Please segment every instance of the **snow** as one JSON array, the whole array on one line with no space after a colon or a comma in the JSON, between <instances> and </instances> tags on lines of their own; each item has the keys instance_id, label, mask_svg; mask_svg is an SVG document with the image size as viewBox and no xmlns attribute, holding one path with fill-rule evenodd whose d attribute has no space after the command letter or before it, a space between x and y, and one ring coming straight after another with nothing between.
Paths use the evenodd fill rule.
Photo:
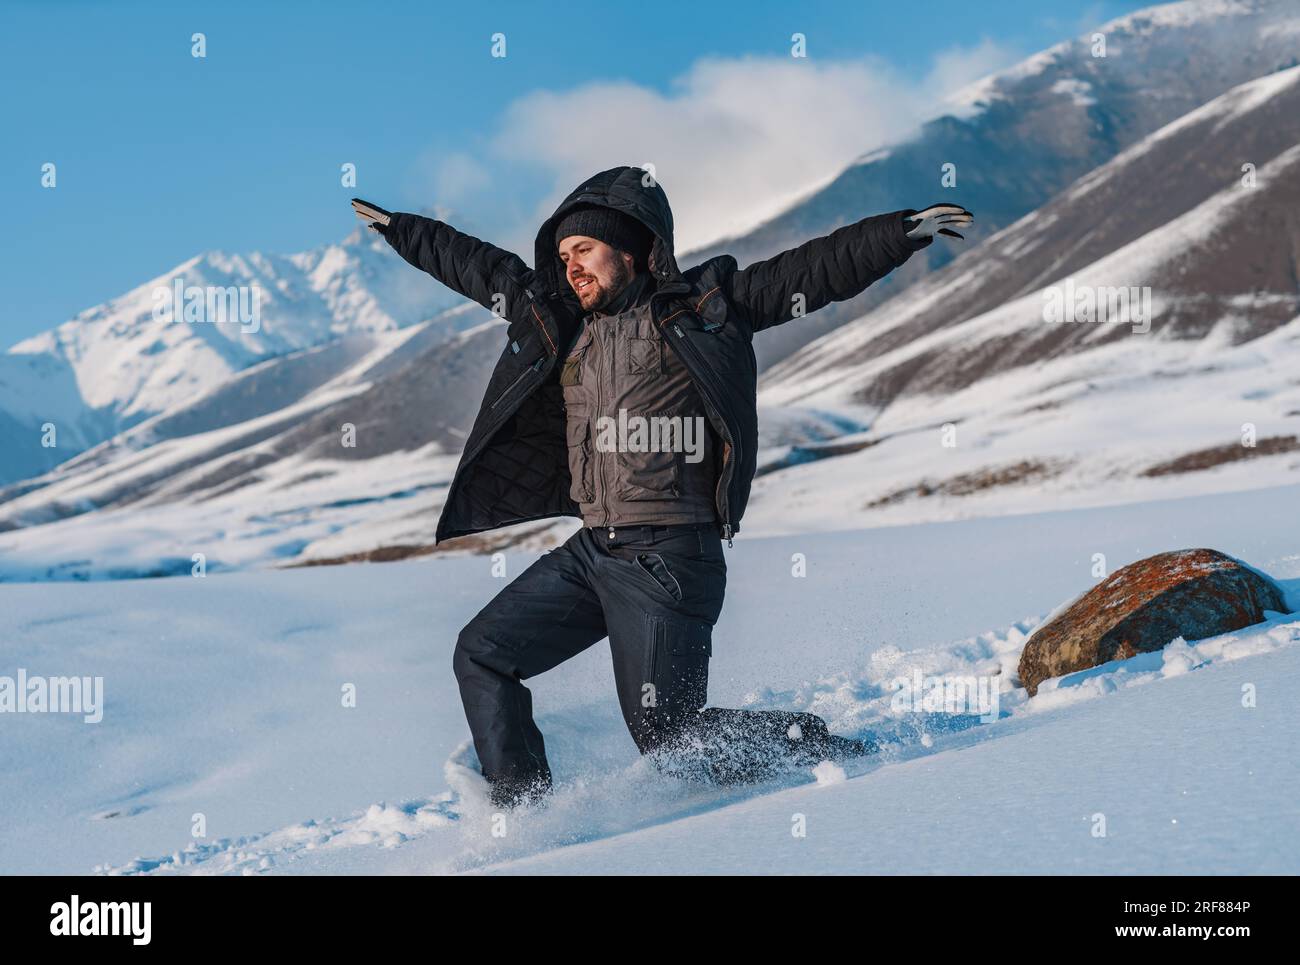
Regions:
<instances>
[{"instance_id":1,"label":"snow","mask_svg":"<svg viewBox=\"0 0 1300 965\"><path fill-rule=\"evenodd\" d=\"M760 401L774 406L821 397L841 399L852 394L843 387L844 372L838 363L890 330L901 328L951 299L952 292L980 285L981 257L1012 259L1018 257L1025 246L1057 243L1046 232L1057 219L1053 206L1032 212L957 259L951 266L908 289L906 298L890 300L860 320L831 332L765 373ZM1063 202L1080 202L1117 178L1129 166L1177 132L1194 125L1217 130L1231 119L1255 110L1300 82L1300 67L1292 67L1243 84L1193 110L1146 137L1076 181L1060 195ZM1206 239L1196 232L1209 232L1231 212L1231 207L1247 199L1234 183L1169 225L1178 231L1177 239L1166 237L1164 225L1083 271L1100 277L1099 284L1135 284L1133 278L1158 270L1170 256ZM1031 309L1027 317L1034 326L1041 323L1042 290L1016 303L1001 306L985 316L1003 318L1018 309ZM1297 158L1293 149L1271 160L1267 166L1272 177L1284 174ZM892 356L875 360L881 366L915 349L910 344ZM930 347L948 336L941 330L924 343ZM1047 277L1044 286L1064 279Z\"/></svg>"},{"instance_id":2,"label":"snow","mask_svg":"<svg viewBox=\"0 0 1300 965\"><path fill-rule=\"evenodd\" d=\"M1264 487L1291 481L1300 463L1295 453L1229 462L1209 470L1153 477L1142 474L1155 464L1201 449L1240 443L1244 424L1254 424L1260 438L1295 435L1300 396L1294 377L1300 340L1300 317L1252 341L1234 345L1233 329L1264 305L1257 294L1224 295L1219 323L1196 341L1161 338L1162 323L1180 307L1180 295L1166 291L1160 275L1193 247L1213 248L1217 231L1255 197L1234 183L1177 218L1066 277L963 322L902 342L897 348L847 370L835 362L963 287L971 270L957 262L943 285L924 283L857 322L829 334L766 374L758 396L764 412L782 410L784 424L796 424L803 408L855 418L870 430L838 441L875 442L857 453L797 465L756 479L745 524L748 533L761 535L1035 511L1057 506L1089 506ZM1018 335L1028 342L1042 332L1044 298L1051 288L1069 281L1078 286L1152 286L1150 331L1089 349L988 376L960 391L902 396L882 412L863 412L852 396L875 375L933 351L954 354ZM942 493L888 500L910 489L1026 462L1040 463L1050 477L953 496ZM1300 145L1283 152L1258 169L1261 183L1291 178L1300 164ZM942 424L956 425L957 446L940 444Z\"/></svg>"},{"instance_id":3,"label":"snow","mask_svg":"<svg viewBox=\"0 0 1300 965\"><path fill-rule=\"evenodd\" d=\"M1293 715L1283 706L1245 711L1237 698L1241 682L1266 673L1276 695L1300 682L1300 650L1293 643L1255 668L1210 666L1194 675L1028 719L998 722L998 736L970 732L929 752L836 785L797 787L631 834L546 852L494 867L496 873L537 874L609 873L960 874L1294 874L1300 865L1300 820L1288 795L1296 792L1297 768L1282 755L1297 752ZM807 837L791 835L792 816L806 815ZM1092 835L1099 815L1105 817L1105 838Z\"/></svg>"},{"instance_id":4,"label":"snow","mask_svg":"<svg viewBox=\"0 0 1300 965\"><path fill-rule=\"evenodd\" d=\"M946 520L1257 489L1289 482L1300 465L1295 452L1232 462L1208 470L1148 478L1145 468L1192 451L1239 442L1243 423L1255 424L1260 438L1294 434L1300 394L1294 378L1300 318L1246 344L1231 345L1234 317L1247 317L1257 296L1228 296L1222 322L1198 341L1160 339L1160 319L1169 306L1156 303L1151 332L992 376L944 397L904 396L882 413L846 401L870 373L930 349L1041 329L1044 288L957 325L919 338L851 371L816 368L817 359L837 360L861 341L945 296L946 288L923 286L873 313L871 326L848 326L801 352L797 378L763 384L759 464L796 463L755 480L744 526L749 537ZM203 552L214 569L279 566L287 562L338 557L383 546L431 544L438 512L457 459L432 449L357 462L287 458L264 480L212 499L159 502L220 462L198 457L365 388L379 366L401 363L410 332L387 333L291 406L225 427L174 439L153 439L148 421L126 436L123 453L83 471L52 474L49 484L3 506L5 520L54 520L60 506L92 505L166 477L162 490L140 505L86 514L0 534L0 580L85 579L189 570L192 553ZM1173 254L1206 241L1252 194L1233 185L1170 223L1070 276L1077 285L1144 284ZM914 487L1027 461L1040 461L1052 476L968 493L889 499ZM860 452L814 461L802 445L875 441ZM1300 162L1300 148L1292 148L1259 169L1261 181L1288 176ZM566 518L532 544L537 547L565 537L577 523ZM940 425L957 425L957 447L940 446Z\"/></svg>"},{"instance_id":5,"label":"snow","mask_svg":"<svg viewBox=\"0 0 1300 965\"><path fill-rule=\"evenodd\" d=\"M0 411L20 421L38 425L47 421L63 427L71 427L84 411L75 380L75 374L65 361L51 354L34 352L0 354Z\"/></svg>"},{"instance_id":6,"label":"snow","mask_svg":"<svg viewBox=\"0 0 1300 965\"><path fill-rule=\"evenodd\" d=\"M289 453L250 483L214 497L211 488L189 489L230 461L251 459L274 448L280 435L332 403L360 394L380 378L406 365L442 333L433 321L394 332L359 335L255 365L185 406L149 419L33 481L40 484L4 502L0 514L0 531L0 580L87 579L188 571L192 554L201 553L218 569L320 559L393 544L431 544L439 506L458 459L435 444L364 460L328 459ZM494 319L468 327L446 344L483 336L502 324ZM463 327L486 314L480 309L456 323ZM135 499L119 509L109 505L123 499Z\"/></svg>"},{"instance_id":7,"label":"snow","mask_svg":"<svg viewBox=\"0 0 1300 965\"><path fill-rule=\"evenodd\" d=\"M1091 96L1092 86L1089 82L1074 78L1062 78L1054 83L1050 90L1054 93L1069 96L1072 103L1076 106L1086 107L1096 104L1097 100Z\"/></svg>"},{"instance_id":8,"label":"snow","mask_svg":"<svg viewBox=\"0 0 1300 965\"><path fill-rule=\"evenodd\" d=\"M1043 288L847 371L837 361L975 281L980 263L967 260L811 346L764 379L759 465L785 467L758 478L731 565L729 602L715 639L712 703L818 712L840 733L883 740L880 756L846 765L824 763L763 787L721 791L665 780L637 757L616 710L602 646L531 683L561 788L550 804L499 820L487 803L449 668L457 630L504 584L482 556L427 557L399 564L280 569L388 546L428 547L457 457L436 446L356 461L285 455L265 477L211 499L180 496L195 479L251 454L328 404L359 394L432 344L481 331L481 312L395 258L382 241L358 230L341 243L290 256L209 252L0 355L0 434L24 441L32 425L56 423L62 448L87 451L4 503L0 524L42 524L0 534L0 581L59 581L0 587L9 641L0 673L102 674L109 705L100 725L57 715L17 715L0 726L0 871L202 874L475 872L1294 873L1300 870L1296 728L1288 697L1300 679L1300 618L1272 613L1263 625L1047 681L1030 701L1015 676L1029 634L1092 585L1093 558L1102 553L1109 569L1166 549L1213 545L1277 577L1300 607L1297 452L1151 479L1141 469L1195 450L1238 442L1243 422L1265 437L1295 434L1300 318L1239 346L1236 327L1291 297L1283 291L1218 295L1218 324L1195 342L1161 338L1160 319L1180 307L1159 285L1151 335L1043 360L940 397L906 396L882 411L851 400L871 374L932 349L975 348L1042 326ZM1059 283L1149 285L1194 246L1210 246L1252 196L1236 184ZM1095 70L1072 40L958 92L952 107L975 112L993 98L1046 89L1078 109L1095 104ZM1170 135L1250 117L1300 81L1299 66L1241 85L1161 129L1075 183L1063 197L1078 201ZM183 275L186 284L260 286L268 319L261 327L165 325L152 318L153 290ZM997 718L898 710L891 682L920 673L995 682ZM1251 8L1218 0L1143 10L1100 28L1118 40L1209 24ZM1049 475L961 494L907 492L1033 458ZM1048 207L989 239L1003 259L1033 251L1056 214ZM503 554L511 576L578 524L566 518ZM1285 183L1300 165L1300 146L1260 166L1260 184ZM1251 36L1286 38L1300 27L1280 10ZM823 443L871 443L859 452L817 459ZM59 518L126 495L145 497L130 506ZM817 193L824 181L772 203L783 209ZM941 423L957 425L961 446L940 446ZM791 578L793 554L807 557L808 578ZM195 552L206 556L207 577L189 577ZM355 684L359 705L343 707L340 692ZM197 814L210 824L206 837L190 836ZM1090 834L1102 814L1110 835ZM887 146L854 163L887 158Z\"/></svg>"},{"instance_id":9,"label":"snow","mask_svg":"<svg viewBox=\"0 0 1300 965\"><path fill-rule=\"evenodd\" d=\"M1081 178L1070 190L1083 194L1104 182L1111 173L1136 158L1157 148L1161 142L1186 129L1198 126L1207 127L1207 136L1214 134L1234 118L1245 116L1283 94L1292 86L1300 82L1300 65L1283 69L1237 86L1166 125L1122 152L1110 161ZM1214 125L1205 124L1212 118Z\"/></svg>"},{"instance_id":10,"label":"snow","mask_svg":"<svg viewBox=\"0 0 1300 965\"><path fill-rule=\"evenodd\" d=\"M0 867L8 872L209 874L490 872L495 873L1295 873L1300 870L1300 756L1291 694L1300 680L1300 616L1275 614L1261 625L1047 682L1032 701L1013 677L1019 651L1043 614L1090 586L1093 554L1105 553L1108 571L1162 550L1211 545L1279 579L1291 607L1300 606L1300 486L1252 493L897 528L739 540L729 554L729 596L715 635L709 694L713 705L774 707L820 713L836 733L880 738L880 756L807 770L763 786L722 791L660 777L639 758L621 722L602 644L529 683L560 788L548 806L497 818L484 799L450 667L457 630L505 583L485 557L102 583L0 585L11 640L0 673L103 675L106 708L99 725L52 714L12 715L0 729ZM891 680L913 673L984 676L1000 682L1000 718L893 711ZM507 580L537 555L505 553ZM794 553L807 557L807 577L790 575ZM207 837L190 837L197 814L206 820ZM347 684L355 685L356 707L342 705ZM1255 689L1258 706L1243 706L1244 686ZM1102 814L1107 836L1093 836Z\"/></svg>"},{"instance_id":11,"label":"snow","mask_svg":"<svg viewBox=\"0 0 1300 965\"><path fill-rule=\"evenodd\" d=\"M1252 42L1256 46L1278 37L1286 38L1300 29L1300 20L1282 3L1262 6L1236 0L1189 0L1152 6L1114 19L1071 39L1057 43L1004 70L993 73L956 91L944 101L956 117L971 118L996 100L1013 100L1027 85L1031 86L1058 71L1097 71L1097 59L1091 55L1092 37L1098 33L1106 35L1109 57L1123 57L1125 43L1131 39L1144 56L1149 56L1151 44L1168 45L1171 50L1209 42L1240 47L1245 57ZM1090 82L1066 76L1053 83L1050 91L1072 95L1073 106L1086 107L1094 105ZM1231 36L1229 30L1240 23L1247 32L1245 36Z\"/></svg>"},{"instance_id":12,"label":"snow","mask_svg":"<svg viewBox=\"0 0 1300 965\"><path fill-rule=\"evenodd\" d=\"M1250 15L1256 11L1255 5L1241 0L1180 0L1143 9L1117 18L1098 28L1101 33L1125 33L1135 36L1145 36L1175 28L1188 28L1227 18Z\"/></svg>"},{"instance_id":13,"label":"snow","mask_svg":"<svg viewBox=\"0 0 1300 965\"><path fill-rule=\"evenodd\" d=\"M1067 59L1072 51L1074 42L1066 40L1040 51L1011 67L994 73L968 84L947 97L944 103L960 117L971 117L994 100L1005 98L1008 90L1024 82L1038 77Z\"/></svg>"},{"instance_id":14,"label":"snow","mask_svg":"<svg viewBox=\"0 0 1300 965\"><path fill-rule=\"evenodd\" d=\"M812 773L819 787L841 783L847 780L847 775L844 769L831 761L824 761L812 768Z\"/></svg>"},{"instance_id":15,"label":"snow","mask_svg":"<svg viewBox=\"0 0 1300 965\"><path fill-rule=\"evenodd\" d=\"M451 336L479 317L449 310L467 304L461 296L412 269L381 240L354 233L342 243L294 255L204 253L52 329L19 342L0 357L0 413L31 421L31 398L50 399L50 418L70 430L61 444L74 454L150 417L212 391L254 364L346 336L395 332L442 314L441 327ZM157 291L170 291L178 280L185 286L243 289L250 300L257 291L257 324L177 323L155 315ZM28 368L17 383L19 362ZM11 477L0 468L0 483Z\"/></svg>"},{"instance_id":16,"label":"snow","mask_svg":"<svg viewBox=\"0 0 1300 965\"><path fill-rule=\"evenodd\" d=\"M361 461L310 459L294 455L282 461L282 473L213 498L99 510L0 535L0 582L36 580L97 580L191 572L195 553L202 553L209 571L278 566L367 551L380 546L432 544L432 529L458 457L427 447ZM147 460L169 447L156 446L140 454ZM212 471L212 463L203 463L195 472ZM185 472L175 482L185 484Z\"/></svg>"}]
</instances>

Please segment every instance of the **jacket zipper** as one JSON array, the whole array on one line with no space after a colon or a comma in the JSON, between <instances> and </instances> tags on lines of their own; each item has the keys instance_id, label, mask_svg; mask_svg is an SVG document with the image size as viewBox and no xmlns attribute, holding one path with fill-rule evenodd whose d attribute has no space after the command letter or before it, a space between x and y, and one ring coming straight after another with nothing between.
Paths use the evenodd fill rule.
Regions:
<instances>
[{"instance_id":1,"label":"jacket zipper","mask_svg":"<svg viewBox=\"0 0 1300 965\"><path fill-rule=\"evenodd\" d=\"M518 385L531 372L539 371L545 360L545 356L541 356L525 370L524 369L489 407L491 409L495 409ZM535 302L535 296L531 288L523 287L530 303Z\"/></svg>"},{"instance_id":2,"label":"jacket zipper","mask_svg":"<svg viewBox=\"0 0 1300 965\"><path fill-rule=\"evenodd\" d=\"M596 470L599 472L599 485L605 524L609 524L608 495L604 467L604 461L600 457L600 451L595 444L594 436L592 442L592 452ZM596 411L599 414L601 401L600 393L601 373L598 373ZM531 289L525 288L526 293L531 303L535 301L535 296ZM598 337L598 329L592 329L592 340L596 341ZM602 366L604 361L604 344L600 345ZM560 295L559 291L549 293L549 297L556 297ZM614 531L611 525L609 534L610 538L614 538ZM588 430L590 434L591 429L589 424ZM593 485L597 480L593 479ZM557 363L559 359L557 354Z\"/></svg>"},{"instance_id":3,"label":"jacket zipper","mask_svg":"<svg viewBox=\"0 0 1300 965\"><path fill-rule=\"evenodd\" d=\"M594 319L587 324L595 324L591 335L599 350L599 366L596 383L596 409L593 417L599 418L602 411L602 386L605 375L606 354L612 355L608 341L601 340L601 330L604 326L598 324L599 320ZM605 462L593 436L593 451L599 472L599 483L603 516L603 525L610 526L608 537L614 540L615 534L608 510L608 487L605 471Z\"/></svg>"},{"instance_id":4,"label":"jacket zipper","mask_svg":"<svg viewBox=\"0 0 1300 965\"><path fill-rule=\"evenodd\" d=\"M718 492L726 492L726 508L723 512L723 537L727 539L728 546L732 546L732 525L729 518L730 514L729 485L733 469L739 458L740 448L735 438L726 440L731 444L731 459L725 462L718 484ZM701 374L707 367L699 355L696 349L685 336L684 332L678 323L672 323L673 330L700 367ZM701 377L699 385L716 409L729 436L732 434L726 420L724 409L718 402L709 384Z\"/></svg>"},{"instance_id":5,"label":"jacket zipper","mask_svg":"<svg viewBox=\"0 0 1300 965\"><path fill-rule=\"evenodd\" d=\"M731 452L731 461L724 461L724 465L715 494L715 503L718 509L722 510L717 494L725 493L726 508L723 512L723 536L733 547L732 536L733 527L730 518L729 484L735 466L738 462L741 450L737 438L730 438ZM540 370L546 358L542 356L517 376L490 407L494 408L510 394L526 376ZM723 407L719 404L711 387L702 376L697 383L717 411L727 435L732 436L730 427L727 423ZM674 323L673 328L678 337L686 346L686 350L696 362L702 375L708 367L700 357L695 347L689 342L679 324ZM600 479L605 523L609 524L608 507L608 497L603 462L597 457L597 464L601 470ZM535 296L531 289L525 288L528 299L534 303ZM597 405L600 405L600 383L598 379L597 388ZM593 446L593 453L600 452ZM650 316L653 320L653 308ZM652 306L655 295L651 299Z\"/></svg>"},{"instance_id":6,"label":"jacket zipper","mask_svg":"<svg viewBox=\"0 0 1300 965\"><path fill-rule=\"evenodd\" d=\"M524 289L530 303L530 307L538 328L543 337L543 341L550 347L551 353L556 355L558 360L559 350L552 342L539 313L536 308L537 297L533 291L529 288L525 287Z\"/></svg>"},{"instance_id":7,"label":"jacket zipper","mask_svg":"<svg viewBox=\"0 0 1300 965\"><path fill-rule=\"evenodd\" d=\"M539 371L544 361L543 356L522 371L492 404L489 408L494 409L521 383L524 378L533 373Z\"/></svg>"}]
</instances>

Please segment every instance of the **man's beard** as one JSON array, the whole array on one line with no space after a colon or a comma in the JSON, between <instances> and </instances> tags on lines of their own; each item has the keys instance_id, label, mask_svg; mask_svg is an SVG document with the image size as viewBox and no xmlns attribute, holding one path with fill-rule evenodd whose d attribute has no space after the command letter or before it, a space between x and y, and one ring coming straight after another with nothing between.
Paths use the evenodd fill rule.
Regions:
<instances>
[{"instance_id":1,"label":"man's beard","mask_svg":"<svg viewBox=\"0 0 1300 965\"><path fill-rule=\"evenodd\" d=\"M587 311L597 311L602 309L613 301L627 286L635 277L634 273L622 258L617 261L608 289L602 288L596 301L587 307Z\"/></svg>"}]
</instances>

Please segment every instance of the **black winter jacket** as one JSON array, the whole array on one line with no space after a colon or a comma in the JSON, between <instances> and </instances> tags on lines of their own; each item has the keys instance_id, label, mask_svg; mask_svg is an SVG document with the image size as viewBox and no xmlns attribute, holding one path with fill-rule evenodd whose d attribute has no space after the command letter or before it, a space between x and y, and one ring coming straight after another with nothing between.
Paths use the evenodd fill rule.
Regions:
<instances>
[{"instance_id":1,"label":"black winter jacket","mask_svg":"<svg viewBox=\"0 0 1300 965\"><path fill-rule=\"evenodd\" d=\"M719 255L682 273L674 257L672 213L664 190L642 168L621 166L598 173L572 192L537 232L534 270L515 255L459 231L440 221L409 213L394 213L384 236L403 259L508 321L506 344L497 362L448 491L434 542L521 522L559 516L581 517L578 504L572 501L558 358L572 341L584 314L565 277L553 232L571 206L586 202L610 206L640 219L655 235L647 264L658 286L651 299L653 317L694 378L724 449L715 503L722 537L738 534L756 466L758 440L756 398L757 369L751 341L755 333L855 295L906 261L912 252L931 243L907 239L902 222L915 208L869 217L739 270L734 256Z\"/></svg>"}]
</instances>

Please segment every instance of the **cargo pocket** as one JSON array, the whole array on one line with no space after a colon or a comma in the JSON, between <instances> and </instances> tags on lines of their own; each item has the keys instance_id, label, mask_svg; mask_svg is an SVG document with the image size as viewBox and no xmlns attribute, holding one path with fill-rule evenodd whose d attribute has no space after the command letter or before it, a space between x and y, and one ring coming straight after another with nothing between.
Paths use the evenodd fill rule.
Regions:
<instances>
[{"instance_id":1,"label":"cargo pocket","mask_svg":"<svg viewBox=\"0 0 1300 965\"><path fill-rule=\"evenodd\" d=\"M684 593L680 583L675 576L662 556L658 553L640 553L635 558L637 565L657 583L670 597L679 602L684 599Z\"/></svg>"},{"instance_id":2,"label":"cargo pocket","mask_svg":"<svg viewBox=\"0 0 1300 965\"><path fill-rule=\"evenodd\" d=\"M681 495L682 433L681 416L677 417L673 429L651 429L657 420L671 418L670 413L637 413L634 417L647 419L645 437L646 451L635 451L630 448L620 454L620 468L617 489L617 496L625 501L670 499ZM661 450L649 449L649 442L656 438Z\"/></svg>"},{"instance_id":3,"label":"cargo pocket","mask_svg":"<svg viewBox=\"0 0 1300 965\"><path fill-rule=\"evenodd\" d=\"M642 338L632 337L625 340L627 346L625 370L631 375L659 375L664 372L661 340L656 338Z\"/></svg>"},{"instance_id":4,"label":"cargo pocket","mask_svg":"<svg viewBox=\"0 0 1300 965\"><path fill-rule=\"evenodd\" d=\"M704 621L666 616L656 616L652 618L653 632L647 679L653 683L656 696L655 717L660 725L680 726L688 722L694 714L703 708L707 700L708 662L711 656L712 625Z\"/></svg>"},{"instance_id":5,"label":"cargo pocket","mask_svg":"<svg viewBox=\"0 0 1300 965\"><path fill-rule=\"evenodd\" d=\"M574 351L564 360L560 375L559 382L560 386L571 386L580 385L582 381L582 363L586 350L586 346Z\"/></svg>"},{"instance_id":6,"label":"cargo pocket","mask_svg":"<svg viewBox=\"0 0 1300 965\"><path fill-rule=\"evenodd\" d=\"M568 461L571 477L570 497L581 504L594 500L592 452L590 434L590 424L585 407L570 406L566 410L566 438L568 454Z\"/></svg>"}]
</instances>

